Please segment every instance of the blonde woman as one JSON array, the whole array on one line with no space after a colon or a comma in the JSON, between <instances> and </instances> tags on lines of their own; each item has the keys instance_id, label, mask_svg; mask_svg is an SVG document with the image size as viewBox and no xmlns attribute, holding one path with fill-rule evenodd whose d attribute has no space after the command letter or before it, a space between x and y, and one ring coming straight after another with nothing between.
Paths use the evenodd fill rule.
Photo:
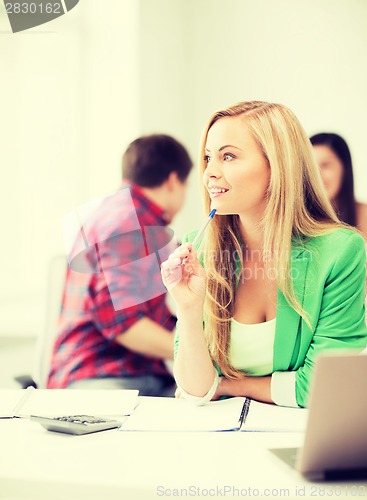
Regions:
<instances>
[{"instance_id":1,"label":"blonde woman","mask_svg":"<svg viewBox=\"0 0 367 500\"><path fill-rule=\"evenodd\" d=\"M216 113L210 118L203 135L201 151L202 180L206 213L216 208L216 215L204 235L197 252L191 247L195 232L162 265L162 278L176 303L178 321L175 345L175 376L180 396L200 404L222 396L246 396L261 401L287 406L306 406L314 362L319 353L327 350L350 348L361 351L367 344L367 329L364 320L365 255L364 242L360 234L339 221L325 193L309 140L298 120L287 107L277 104L255 101L241 103Z\"/></svg>"}]
</instances>

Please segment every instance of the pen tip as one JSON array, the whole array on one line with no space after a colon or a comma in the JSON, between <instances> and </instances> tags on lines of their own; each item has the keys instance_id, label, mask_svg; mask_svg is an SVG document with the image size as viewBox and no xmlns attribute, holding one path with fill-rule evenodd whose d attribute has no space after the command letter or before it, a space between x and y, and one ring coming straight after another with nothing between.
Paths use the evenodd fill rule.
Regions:
<instances>
[{"instance_id":1,"label":"pen tip","mask_svg":"<svg viewBox=\"0 0 367 500\"><path fill-rule=\"evenodd\" d=\"M209 213L209 217L212 218L213 218L216 212L216 209L215 209L211 210L211 212Z\"/></svg>"}]
</instances>

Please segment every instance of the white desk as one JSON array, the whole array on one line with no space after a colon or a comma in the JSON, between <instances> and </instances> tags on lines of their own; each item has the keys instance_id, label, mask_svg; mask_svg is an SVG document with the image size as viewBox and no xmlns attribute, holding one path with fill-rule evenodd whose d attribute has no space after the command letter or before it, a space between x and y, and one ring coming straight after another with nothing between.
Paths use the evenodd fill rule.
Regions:
<instances>
[{"instance_id":1,"label":"white desk","mask_svg":"<svg viewBox=\"0 0 367 500\"><path fill-rule=\"evenodd\" d=\"M82 436L70 436L46 431L39 425L24 419L0 420L0 499L45 500L110 500L151 499L175 497L174 489L187 488L187 494L180 492L183 498L207 497L212 498L314 498L325 497L334 498L367 497L367 483L308 483L269 452L268 448L277 447L300 446L303 439L302 434L288 433L165 433L108 431ZM232 488L231 493L223 487ZM239 493L232 489L237 488Z\"/></svg>"}]
</instances>

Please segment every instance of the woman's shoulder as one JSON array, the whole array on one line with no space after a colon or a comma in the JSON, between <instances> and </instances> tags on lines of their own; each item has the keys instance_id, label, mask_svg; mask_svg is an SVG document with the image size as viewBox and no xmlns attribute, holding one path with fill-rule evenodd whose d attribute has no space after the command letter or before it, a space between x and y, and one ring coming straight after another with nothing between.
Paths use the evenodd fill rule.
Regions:
<instances>
[{"instance_id":1,"label":"woman's shoulder","mask_svg":"<svg viewBox=\"0 0 367 500\"><path fill-rule=\"evenodd\" d=\"M344 248L352 249L365 248L365 242L363 237L360 232L359 232L353 228L345 227L338 227L321 235L308 239L304 244L305 247L309 249L313 248L327 250L335 254L335 251Z\"/></svg>"},{"instance_id":2,"label":"woman's shoulder","mask_svg":"<svg viewBox=\"0 0 367 500\"><path fill-rule=\"evenodd\" d=\"M324 234L310 238L304 243L304 251L301 255L301 258L306 259L314 271L315 275L315 279L321 279L332 272L337 273L341 271L346 272L351 269L363 267L366 257L365 243L363 238L358 231L353 228L343 227L339 227Z\"/></svg>"}]
</instances>

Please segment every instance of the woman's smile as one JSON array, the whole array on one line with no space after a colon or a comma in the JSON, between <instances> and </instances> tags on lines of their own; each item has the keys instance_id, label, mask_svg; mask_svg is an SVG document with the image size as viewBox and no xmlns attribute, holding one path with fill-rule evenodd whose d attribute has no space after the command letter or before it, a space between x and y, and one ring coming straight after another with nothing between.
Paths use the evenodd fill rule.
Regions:
<instances>
[{"instance_id":1,"label":"woman's smile","mask_svg":"<svg viewBox=\"0 0 367 500\"><path fill-rule=\"evenodd\" d=\"M211 185L207 187L211 198L217 198L223 195L229 191L229 190L230 189L215 185Z\"/></svg>"}]
</instances>

